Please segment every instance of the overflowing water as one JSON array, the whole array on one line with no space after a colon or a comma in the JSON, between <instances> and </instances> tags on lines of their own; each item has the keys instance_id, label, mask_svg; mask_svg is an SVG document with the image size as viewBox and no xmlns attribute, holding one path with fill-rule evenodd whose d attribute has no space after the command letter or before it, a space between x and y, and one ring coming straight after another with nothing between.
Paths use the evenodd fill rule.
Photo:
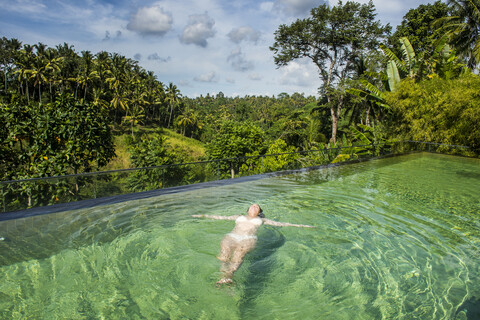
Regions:
<instances>
[{"instance_id":1,"label":"overflowing water","mask_svg":"<svg viewBox=\"0 0 480 320\"><path fill-rule=\"evenodd\" d=\"M85 209L0 222L0 319L354 319L479 319L480 312L480 160L432 154L410 155L263 179L245 183L185 192ZM262 226L259 232L257 248L247 256L234 278L236 284L218 288L215 283L220 277L218 255L221 238L232 229L234 222L191 218L192 214L232 215L244 213L251 203L260 203L267 218L279 221L315 225L315 229Z\"/></svg>"}]
</instances>

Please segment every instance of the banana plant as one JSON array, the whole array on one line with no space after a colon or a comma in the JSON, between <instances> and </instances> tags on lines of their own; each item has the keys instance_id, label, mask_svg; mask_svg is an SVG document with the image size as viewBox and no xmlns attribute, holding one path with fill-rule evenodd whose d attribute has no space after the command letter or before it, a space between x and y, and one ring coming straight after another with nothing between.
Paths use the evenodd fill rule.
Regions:
<instances>
[{"instance_id":1,"label":"banana plant","mask_svg":"<svg viewBox=\"0 0 480 320\"><path fill-rule=\"evenodd\" d=\"M354 125L350 126L350 136L351 140L347 140L345 134L343 137L343 147L340 153L332 162L333 163L358 159L365 156L379 156L384 148L391 146L391 141L384 138L382 136L375 132L374 128L363 124L359 124L356 126Z\"/></svg>"},{"instance_id":2,"label":"banana plant","mask_svg":"<svg viewBox=\"0 0 480 320\"><path fill-rule=\"evenodd\" d=\"M426 75L427 78L440 77L450 79L459 75L465 66L459 62L459 58L447 43L448 37L444 36L437 41L432 55L426 59L423 54L418 56L407 37L402 37L400 40L403 59L401 59L391 50L382 44L380 47L389 60L388 61L384 73L377 73L374 77L388 83L388 89L392 92L396 91L399 87L401 82L405 77L402 78L402 74L409 78L417 80L423 79ZM352 88L347 90L347 92L372 102L384 108L389 108L385 101L385 95L379 88L362 78L361 82L366 90ZM368 75L372 78L372 72Z\"/></svg>"},{"instance_id":3,"label":"banana plant","mask_svg":"<svg viewBox=\"0 0 480 320\"><path fill-rule=\"evenodd\" d=\"M403 61L399 58L388 48L381 43L380 48L389 59L387 63L386 72L390 89L393 93L399 86L402 79L401 79L399 70L406 74L411 78L416 78L420 76L419 72L423 70L422 66L423 59L418 59L412 46L410 42L406 37L400 38L401 50L403 54Z\"/></svg>"}]
</instances>

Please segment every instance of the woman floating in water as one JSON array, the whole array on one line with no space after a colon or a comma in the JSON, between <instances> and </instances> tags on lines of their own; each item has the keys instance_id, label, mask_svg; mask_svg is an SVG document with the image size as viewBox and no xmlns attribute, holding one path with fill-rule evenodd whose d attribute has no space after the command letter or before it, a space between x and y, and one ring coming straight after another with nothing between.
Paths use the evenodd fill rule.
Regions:
<instances>
[{"instance_id":1,"label":"woman floating in water","mask_svg":"<svg viewBox=\"0 0 480 320\"><path fill-rule=\"evenodd\" d=\"M255 247L257 240L257 232L259 227L263 224L275 226L287 226L313 228L313 226L278 222L267 219L263 215L262 210L258 204L252 204L248 210L246 215L223 216L207 215L194 215L191 217L202 218L207 218L221 220L235 220L235 228L222 239L220 246L220 253L218 258L222 263L220 270L223 274L223 278L216 283L218 284L225 284L232 283L233 273L239 268L243 261L244 256Z\"/></svg>"}]
</instances>

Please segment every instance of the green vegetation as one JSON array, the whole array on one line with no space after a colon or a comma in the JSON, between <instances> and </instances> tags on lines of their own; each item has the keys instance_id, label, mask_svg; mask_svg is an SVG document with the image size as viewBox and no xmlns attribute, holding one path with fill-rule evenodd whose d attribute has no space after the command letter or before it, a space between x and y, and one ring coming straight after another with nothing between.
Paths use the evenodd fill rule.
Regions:
<instances>
[{"instance_id":1,"label":"green vegetation","mask_svg":"<svg viewBox=\"0 0 480 320\"><path fill-rule=\"evenodd\" d=\"M407 140L432 141L443 143L469 146L478 152L480 151L480 131L478 127L480 120L480 97L479 93L480 79L477 75L468 74L457 79L451 80L434 79L417 83L411 80L403 82L399 89L395 92L387 95L388 102L392 107L391 120L389 124L393 135L401 137Z\"/></svg>"},{"instance_id":2,"label":"green vegetation","mask_svg":"<svg viewBox=\"0 0 480 320\"><path fill-rule=\"evenodd\" d=\"M344 4L340 1L338 5L331 8L325 4L311 10L311 17L302 20L298 20L289 26L281 25L275 33L275 42L271 49L275 54L274 58L277 66L284 66L293 60L300 58L309 58L318 68L323 85L319 90L324 96L331 111L332 123L332 130L331 139L335 144L338 127L338 121L342 114L343 107L346 99L343 94L347 79L356 71L353 65L367 53L377 48L380 42L390 31L390 26L381 26L379 22L375 20L375 9L373 3L362 5L355 2L349 1Z\"/></svg>"},{"instance_id":3,"label":"green vegetation","mask_svg":"<svg viewBox=\"0 0 480 320\"><path fill-rule=\"evenodd\" d=\"M408 38L411 44L416 50L419 53L425 53L433 51L435 48L435 42L443 36L444 32L441 28L444 24L444 23L438 20L451 16L451 8L446 4L440 1L437 1L432 4L423 4L416 8L409 10L405 15L401 23L392 35L388 40L389 46L393 48L397 56L401 55L400 51L396 50L400 39L404 37Z\"/></svg>"},{"instance_id":4,"label":"green vegetation","mask_svg":"<svg viewBox=\"0 0 480 320\"><path fill-rule=\"evenodd\" d=\"M63 175L93 171L158 166L151 170L97 179L73 178L74 188L53 180L49 183L10 184L1 192L6 202L16 204L28 199L28 206L84 198L86 191L100 195L158 188L174 185L360 158L364 156L381 154L383 148L390 148L391 141L409 139L471 146L478 155L480 148L479 114L480 0L450 0L447 5L439 1L410 10L391 36L390 25L382 26L376 19L373 3L340 2L335 6L322 5L312 9L310 16L278 28L271 48L276 66L284 66L296 59L308 58L317 66L322 84L318 97L282 93L276 96L227 97L222 93L194 98L185 97L173 83L165 85L157 80L152 72L142 69L137 62L115 53L83 51L79 54L67 43L51 48L41 43L33 45L23 44L16 39L0 38L0 124L0 181ZM217 161L206 165L173 167L166 172L164 165L239 157L237 161ZM323 152L330 147L345 147L341 152ZM264 157L273 153L283 153L274 157ZM308 150L320 150L307 155ZM306 152L300 156L293 151Z\"/></svg>"},{"instance_id":5,"label":"green vegetation","mask_svg":"<svg viewBox=\"0 0 480 320\"><path fill-rule=\"evenodd\" d=\"M201 141L186 137L172 130L156 126L137 126L134 131L134 136L162 136L165 140L165 147L170 151L176 151L183 154L186 161L190 162L202 160L206 157L205 145ZM114 133L114 141L116 157L109 162L103 169L106 170L111 170L131 168L135 167L130 158L131 155L129 149L132 139L130 132L124 128L121 130L116 130Z\"/></svg>"}]
</instances>

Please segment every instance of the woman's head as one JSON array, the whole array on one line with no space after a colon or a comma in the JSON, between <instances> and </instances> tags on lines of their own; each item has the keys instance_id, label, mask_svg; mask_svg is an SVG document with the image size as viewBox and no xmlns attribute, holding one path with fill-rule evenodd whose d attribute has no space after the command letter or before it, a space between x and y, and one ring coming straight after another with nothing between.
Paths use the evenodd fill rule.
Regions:
<instances>
[{"instance_id":1,"label":"woman's head","mask_svg":"<svg viewBox=\"0 0 480 320\"><path fill-rule=\"evenodd\" d=\"M264 217L263 212L259 205L257 204L252 204L249 208L247 212L250 217L255 217L259 216L262 218Z\"/></svg>"}]
</instances>

